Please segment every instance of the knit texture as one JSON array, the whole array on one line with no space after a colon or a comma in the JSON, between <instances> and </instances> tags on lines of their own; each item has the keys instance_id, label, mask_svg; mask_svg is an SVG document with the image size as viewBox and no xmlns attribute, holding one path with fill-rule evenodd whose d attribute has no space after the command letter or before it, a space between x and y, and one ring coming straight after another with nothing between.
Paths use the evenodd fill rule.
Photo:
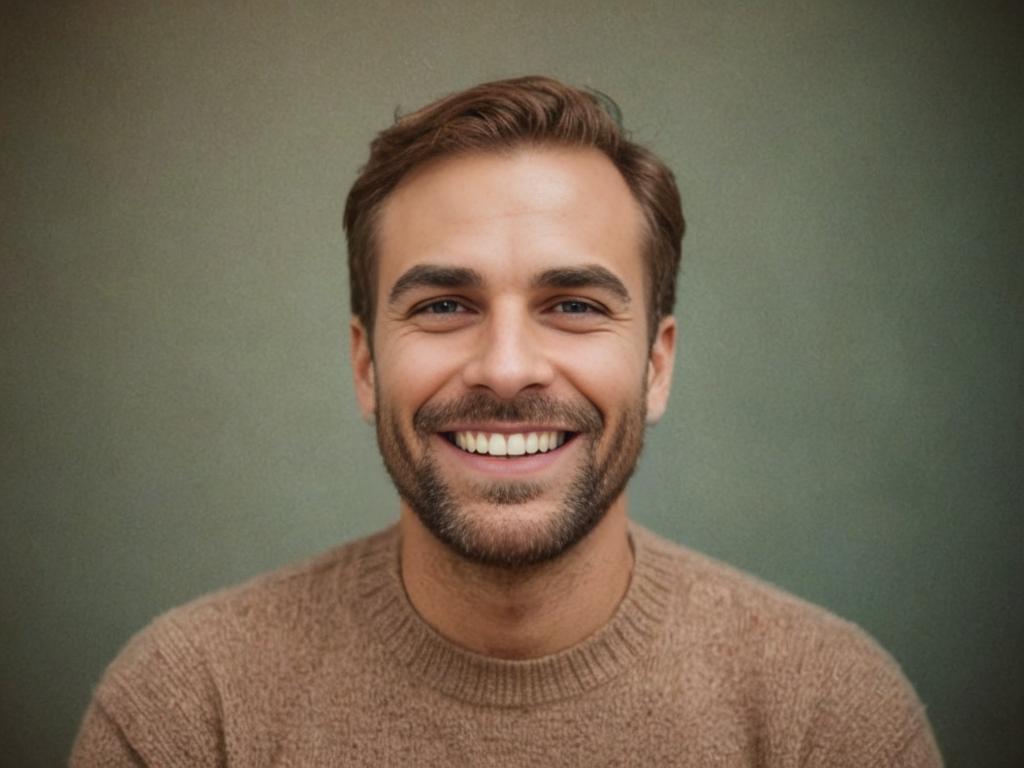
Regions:
<instances>
[{"instance_id":1,"label":"knit texture","mask_svg":"<svg viewBox=\"0 0 1024 768\"><path fill-rule=\"evenodd\" d=\"M496 766L940 766L942 762L921 705L894 661L857 627L708 558L668 542L635 525L630 529L636 563L628 591L610 622L581 644L552 656L526 661L496 660L461 649L435 633L411 608L399 576L397 528L339 547L325 555L204 598L165 614L131 640L107 671L86 714L71 756L71 766L333 766L337 765Z\"/></svg>"}]
</instances>

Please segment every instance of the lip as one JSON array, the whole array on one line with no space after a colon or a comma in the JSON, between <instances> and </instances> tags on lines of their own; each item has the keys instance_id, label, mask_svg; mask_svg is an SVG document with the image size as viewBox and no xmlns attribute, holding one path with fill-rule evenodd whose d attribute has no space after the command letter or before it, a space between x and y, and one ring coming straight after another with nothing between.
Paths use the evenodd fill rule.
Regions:
<instances>
[{"instance_id":1,"label":"lip","mask_svg":"<svg viewBox=\"0 0 1024 768\"><path fill-rule=\"evenodd\" d=\"M575 437L567 440L564 444L553 450L543 453L528 454L512 458L491 456L486 454L470 453L459 448L448 440L443 433L435 433L434 440L441 444L441 449L450 453L454 460L471 472L498 477L523 477L543 472L558 464L572 452L577 441ZM514 434L517 429L509 431ZM485 429L482 431L498 431Z\"/></svg>"}]
</instances>

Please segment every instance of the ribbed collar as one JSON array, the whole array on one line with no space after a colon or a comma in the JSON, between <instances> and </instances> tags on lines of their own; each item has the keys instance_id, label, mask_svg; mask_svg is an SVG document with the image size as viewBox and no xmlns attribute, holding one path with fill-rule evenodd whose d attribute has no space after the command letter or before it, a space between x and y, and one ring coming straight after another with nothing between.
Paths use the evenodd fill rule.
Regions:
<instances>
[{"instance_id":1,"label":"ribbed collar","mask_svg":"<svg viewBox=\"0 0 1024 768\"><path fill-rule=\"evenodd\" d=\"M529 660L506 660L489 657L460 648L444 638L424 622L409 602L399 575L398 529L394 527L381 537L375 537L359 561L359 585L365 617L377 637L404 667L426 684L450 696L470 703L494 706L531 706L578 696L615 678L646 654L666 618L671 597L672 567L671 556L660 546L657 538L641 527L631 523L630 534L634 550L634 568L627 592L607 625L576 646L553 655Z\"/></svg>"}]
</instances>

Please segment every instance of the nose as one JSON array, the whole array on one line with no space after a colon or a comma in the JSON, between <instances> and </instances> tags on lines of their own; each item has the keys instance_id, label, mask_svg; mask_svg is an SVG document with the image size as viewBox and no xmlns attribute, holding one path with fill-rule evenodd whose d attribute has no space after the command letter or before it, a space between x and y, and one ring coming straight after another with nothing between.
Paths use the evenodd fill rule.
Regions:
<instances>
[{"instance_id":1,"label":"nose","mask_svg":"<svg viewBox=\"0 0 1024 768\"><path fill-rule=\"evenodd\" d=\"M501 398L510 399L529 388L540 388L550 385L554 377L554 367L544 343L542 329L532 323L528 309L515 306L495 307L472 342L474 349L463 370L463 382L470 388L485 387Z\"/></svg>"}]
</instances>

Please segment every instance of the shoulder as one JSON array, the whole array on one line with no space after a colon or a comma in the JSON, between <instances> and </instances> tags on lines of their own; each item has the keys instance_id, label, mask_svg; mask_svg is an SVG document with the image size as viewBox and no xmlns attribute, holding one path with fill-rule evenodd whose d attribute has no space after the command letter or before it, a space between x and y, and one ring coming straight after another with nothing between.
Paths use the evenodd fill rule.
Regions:
<instances>
[{"instance_id":1,"label":"shoulder","mask_svg":"<svg viewBox=\"0 0 1024 768\"><path fill-rule=\"evenodd\" d=\"M729 565L641 530L637 535L668 564L674 598L667 639L672 648L687 648L704 673L724 684L755 715L769 733L786 733L790 743L802 742L806 764L815 765L818 757L828 763L843 754L853 760L836 764L910 764L897 756L922 751L938 758L923 706L896 661L861 627Z\"/></svg>"},{"instance_id":2,"label":"shoulder","mask_svg":"<svg viewBox=\"0 0 1024 768\"><path fill-rule=\"evenodd\" d=\"M282 680L303 679L326 648L354 641L360 592L360 574L373 567L383 567L392 549L393 528L376 535L340 546L309 560L256 577L240 585L214 592L164 613L130 639L106 671L96 690L83 730L99 716L141 755L172 755L191 764L202 764L196 756L217 753L226 701L238 687L278 691ZM79 741L84 743L87 735L80 733Z\"/></svg>"},{"instance_id":3,"label":"shoulder","mask_svg":"<svg viewBox=\"0 0 1024 768\"><path fill-rule=\"evenodd\" d=\"M255 577L241 584L212 592L162 614L132 639L115 662L114 667L132 662L136 656L158 648L177 657L201 652L216 653L219 647L241 639L250 647L302 638L304 642L315 642L323 635L333 635L347 624L359 600L360 576L372 562L383 563L393 550L394 530L388 529L372 536L344 544L314 557Z\"/></svg>"},{"instance_id":4,"label":"shoulder","mask_svg":"<svg viewBox=\"0 0 1024 768\"><path fill-rule=\"evenodd\" d=\"M773 657L785 658L802 653L826 654L831 649L841 649L856 658L865 655L893 664L891 659L869 635L856 625L837 616L822 607L813 604L732 566L663 538L640 528L635 534L640 537L644 547L658 554L669 567L665 569L671 580L675 598L672 621L709 638L727 639L740 650L763 657L766 661Z\"/></svg>"}]
</instances>

